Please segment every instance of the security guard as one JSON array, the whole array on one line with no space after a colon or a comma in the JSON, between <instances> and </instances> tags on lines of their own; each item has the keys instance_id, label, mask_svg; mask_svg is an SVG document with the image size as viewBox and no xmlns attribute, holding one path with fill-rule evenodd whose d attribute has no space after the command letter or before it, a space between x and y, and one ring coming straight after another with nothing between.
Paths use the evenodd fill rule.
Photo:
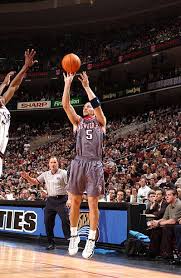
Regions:
<instances>
[{"instance_id":1,"label":"security guard","mask_svg":"<svg viewBox=\"0 0 181 278\"><path fill-rule=\"evenodd\" d=\"M67 171L63 170L59 168L58 162L56 157L51 157L49 161L49 171L44 172L36 178L30 177L28 173L24 172L20 175L30 183L36 185L40 184L45 183L46 188L48 193L48 197L46 203L44 218L45 226L48 240L48 244L47 250L51 250L55 249L55 245L53 229L54 229L56 213L60 216L62 223L62 227L65 238L68 239L70 236L70 227L68 209L69 204L70 206L70 200L69 202L66 189L67 181Z\"/></svg>"}]
</instances>

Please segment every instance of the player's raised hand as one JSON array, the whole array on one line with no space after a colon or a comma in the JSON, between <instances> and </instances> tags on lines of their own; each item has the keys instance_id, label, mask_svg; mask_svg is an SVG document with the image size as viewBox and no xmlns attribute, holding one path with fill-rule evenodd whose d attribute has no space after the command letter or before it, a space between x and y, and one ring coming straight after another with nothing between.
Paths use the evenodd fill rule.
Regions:
<instances>
[{"instance_id":1,"label":"player's raised hand","mask_svg":"<svg viewBox=\"0 0 181 278\"><path fill-rule=\"evenodd\" d=\"M76 74L72 74L68 73L67 74L63 73L63 74L65 85L71 85L72 82L75 75Z\"/></svg>"},{"instance_id":2,"label":"player's raised hand","mask_svg":"<svg viewBox=\"0 0 181 278\"><path fill-rule=\"evenodd\" d=\"M4 84L7 86L10 84L11 78L16 72L14 71L9 72L7 75L6 75L4 80L3 83Z\"/></svg>"},{"instance_id":3,"label":"player's raised hand","mask_svg":"<svg viewBox=\"0 0 181 278\"><path fill-rule=\"evenodd\" d=\"M82 84L82 85L84 88L89 87L89 80L87 75L86 72L82 72L84 73L80 74L80 77L78 78Z\"/></svg>"},{"instance_id":4,"label":"player's raised hand","mask_svg":"<svg viewBox=\"0 0 181 278\"><path fill-rule=\"evenodd\" d=\"M35 54L36 56L36 52L33 48L31 51L28 49L25 51L24 57L25 55L25 65L27 68L32 67L35 63L39 63L38 62L37 60L34 60Z\"/></svg>"}]
</instances>

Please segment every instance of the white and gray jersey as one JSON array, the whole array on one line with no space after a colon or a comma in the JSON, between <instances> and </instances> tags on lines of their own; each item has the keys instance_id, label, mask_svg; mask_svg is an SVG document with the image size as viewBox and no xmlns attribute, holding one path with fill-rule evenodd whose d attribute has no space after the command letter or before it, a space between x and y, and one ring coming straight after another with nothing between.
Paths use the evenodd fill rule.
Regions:
<instances>
[{"instance_id":1,"label":"white and gray jersey","mask_svg":"<svg viewBox=\"0 0 181 278\"><path fill-rule=\"evenodd\" d=\"M44 172L39 176L38 175L37 180L41 183L45 183L46 188L48 193L48 196L66 195L67 193L66 189L67 183L67 172L66 170L58 169L56 173L54 174L52 174L51 170Z\"/></svg>"},{"instance_id":2,"label":"white and gray jersey","mask_svg":"<svg viewBox=\"0 0 181 278\"><path fill-rule=\"evenodd\" d=\"M4 104L1 108L0 106L0 151L3 155L5 152L9 137L10 118L10 113L7 108L6 108Z\"/></svg>"},{"instance_id":3,"label":"white and gray jersey","mask_svg":"<svg viewBox=\"0 0 181 278\"><path fill-rule=\"evenodd\" d=\"M95 117L86 117L82 119L81 120L76 131L76 155L80 157L90 159L95 159L102 160L103 150L103 145L104 133L98 121Z\"/></svg>"}]
</instances>

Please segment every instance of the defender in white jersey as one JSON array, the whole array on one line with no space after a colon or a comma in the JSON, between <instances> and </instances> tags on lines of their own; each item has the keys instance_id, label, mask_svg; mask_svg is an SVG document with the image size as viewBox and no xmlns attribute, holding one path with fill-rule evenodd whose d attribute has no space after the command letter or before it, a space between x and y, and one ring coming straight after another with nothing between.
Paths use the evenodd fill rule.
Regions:
<instances>
[{"instance_id":1,"label":"defender in white jersey","mask_svg":"<svg viewBox=\"0 0 181 278\"><path fill-rule=\"evenodd\" d=\"M2 174L2 168L4 155L8 141L8 137L10 122L10 113L6 107L6 104L10 101L14 94L18 89L23 80L24 76L28 70L32 65L38 61L34 61L34 57L36 53L33 49L30 52L29 49L25 52L25 62L21 70L20 71L12 81L10 84L10 77L16 72L10 72L5 78L0 87L0 178ZM4 88L9 85L9 87L5 93L4 93L2 97L1 95L4 89Z\"/></svg>"},{"instance_id":2,"label":"defender in white jersey","mask_svg":"<svg viewBox=\"0 0 181 278\"><path fill-rule=\"evenodd\" d=\"M84 71L80 76L79 80L81 81L82 85L88 96L89 102L84 105L83 112L83 118L77 115L70 103L70 88L74 75L68 74L64 76L64 81L65 83L62 101L63 107L69 119L73 125L73 128L76 135L76 154L75 159L71 162L70 175L68 185L68 191L71 195L71 208L70 213L71 235L69 247L69 255L75 255L78 251L78 245L80 241L77 230L80 206L83 192L87 191L89 210L90 229L87 242L83 251L82 256L87 259L91 257L94 252L96 233L99 217L98 204L99 196L103 194L104 190L104 175L102 159L103 143L103 138L106 128L106 120L99 101L89 86L89 82L87 74Z\"/></svg>"}]
</instances>

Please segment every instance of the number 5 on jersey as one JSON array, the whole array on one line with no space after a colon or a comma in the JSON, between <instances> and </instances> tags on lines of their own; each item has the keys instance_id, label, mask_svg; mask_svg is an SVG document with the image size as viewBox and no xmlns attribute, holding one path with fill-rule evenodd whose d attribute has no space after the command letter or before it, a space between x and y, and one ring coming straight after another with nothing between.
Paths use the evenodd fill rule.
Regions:
<instances>
[{"instance_id":1,"label":"number 5 on jersey","mask_svg":"<svg viewBox=\"0 0 181 278\"><path fill-rule=\"evenodd\" d=\"M86 139L91 140L92 140L93 136L92 132L94 131L92 129L88 129L87 131L86 129Z\"/></svg>"}]
</instances>

